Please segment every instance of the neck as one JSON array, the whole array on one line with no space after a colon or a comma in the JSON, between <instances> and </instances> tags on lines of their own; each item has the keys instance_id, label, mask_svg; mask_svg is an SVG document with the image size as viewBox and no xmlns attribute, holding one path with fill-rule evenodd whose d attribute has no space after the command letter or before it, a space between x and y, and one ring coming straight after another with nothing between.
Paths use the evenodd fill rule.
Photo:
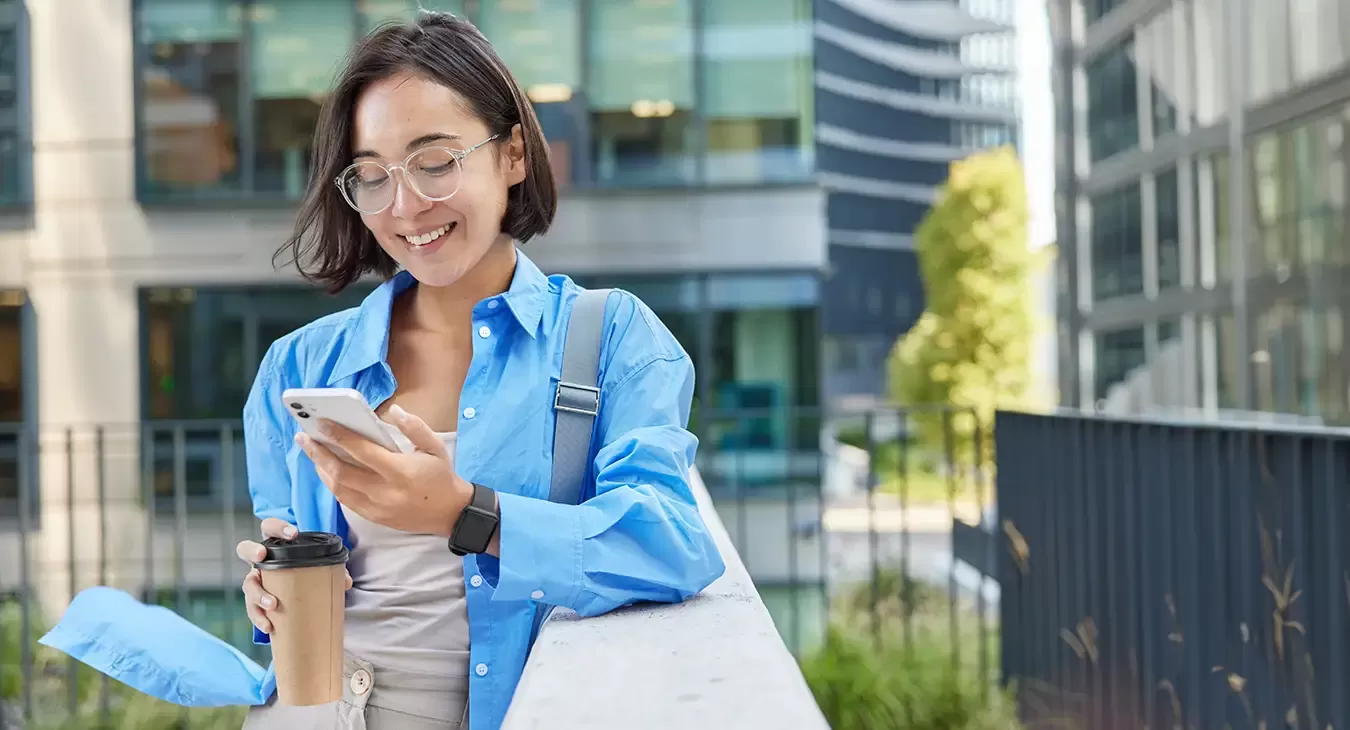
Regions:
<instances>
[{"instance_id":1,"label":"neck","mask_svg":"<svg viewBox=\"0 0 1350 730\"><path fill-rule=\"evenodd\" d=\"M515 270L517 254L513 241L504 235L463 278L448 286L432 287L419 284L413 294L409 313L416 327L437 332L453 332L463 330L471 323L473 307L483 299L503 293L509 289Z\"/></svg>"}]
</instances>

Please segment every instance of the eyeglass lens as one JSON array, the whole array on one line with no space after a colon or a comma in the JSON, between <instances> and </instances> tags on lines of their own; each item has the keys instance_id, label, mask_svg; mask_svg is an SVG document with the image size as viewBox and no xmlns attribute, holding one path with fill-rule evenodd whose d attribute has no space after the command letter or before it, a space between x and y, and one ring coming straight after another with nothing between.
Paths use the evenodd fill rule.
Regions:
<instances>
[{"instance_id":1,"label":"eyeglass lens","mask_svg":"<svg viewBox=\"0 0 1350 730\"><path fill-rule=\"evenodd\" d=\"M427 199L438 201L449 199L458 191L461 181L459 159L446 148L425 148L407 159L405 178L414 191ZM361 212L372 214L380 211L392 204L397 186L389 167L374 161L360 161L351 166L344 174L341 187L352 207Z\"/></svg>"}]
</instances>

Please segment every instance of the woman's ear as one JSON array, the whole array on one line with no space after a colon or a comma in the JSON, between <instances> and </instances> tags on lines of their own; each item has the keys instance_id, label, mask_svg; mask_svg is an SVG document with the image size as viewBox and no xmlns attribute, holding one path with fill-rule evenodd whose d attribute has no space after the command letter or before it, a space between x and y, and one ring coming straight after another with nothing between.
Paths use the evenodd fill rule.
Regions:
<instances>
[{"instance_id":1,"label":"woman's ear","mask_svg":"<svg viewBox=\"0 0 1350 730\"><path fill-rule=\"evenodd\" d=\"M524 181L527 176L527 170L525 146L521 124L515 124L511 129L510 138L506 147L507 166L506 175L508 186L514 186Z\"/></svg>"}]
</instances>

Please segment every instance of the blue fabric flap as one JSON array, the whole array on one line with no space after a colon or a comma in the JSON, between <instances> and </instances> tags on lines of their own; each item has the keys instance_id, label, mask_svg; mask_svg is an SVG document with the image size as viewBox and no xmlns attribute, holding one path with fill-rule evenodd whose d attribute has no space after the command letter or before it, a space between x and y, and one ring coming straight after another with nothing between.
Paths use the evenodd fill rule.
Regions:
<instances>
[{"instance_id":1,"label":"blue fabric flap","mask_svg":"<svg viewBox=\"0 0 1350 730\"><path fill-rule=\"evenodd\" d=\"M76 596L57 625L40 639L40 643L63 652L98 671L146 694L174 704L192 707L208 707L263 704L262 690L266 670L237 649L165 607L146 605L124 591L102 586L85 589Z\"/></svg>"}]
</instances>

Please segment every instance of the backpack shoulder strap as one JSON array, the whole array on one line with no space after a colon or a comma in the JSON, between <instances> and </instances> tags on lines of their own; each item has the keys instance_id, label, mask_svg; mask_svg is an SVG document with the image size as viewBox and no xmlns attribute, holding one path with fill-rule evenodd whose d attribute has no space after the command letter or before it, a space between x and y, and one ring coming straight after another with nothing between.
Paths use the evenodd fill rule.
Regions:
<instances>
[{"instance_id":1,"label":"backpack shoulder strap","mask_svg":"<svg viewBox=\"0 0 1350 730\"><path fill-rule=\"evenodd\" d=\"M550 501L578 505L591 462L590 451L593 437L594 423L600 408L600 394L598 378L606 305L611 289L582 290L575 301L569 317L560 378L555 395L555 426L550 494Z\"/></svg>"}]
</instances>

